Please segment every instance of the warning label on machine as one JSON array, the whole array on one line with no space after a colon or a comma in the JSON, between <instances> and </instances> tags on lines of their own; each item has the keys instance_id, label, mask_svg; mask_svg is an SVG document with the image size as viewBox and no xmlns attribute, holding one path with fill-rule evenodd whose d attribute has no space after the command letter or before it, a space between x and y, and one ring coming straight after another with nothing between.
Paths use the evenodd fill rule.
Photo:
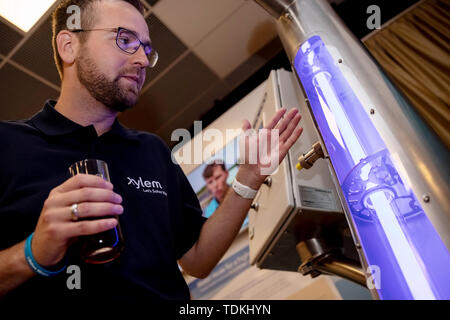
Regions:
<instances>
[{"instance_id":1,"label":"warning label on machine","mask_svg":"<svg viewBox=\"0 0 450 320\"><path fill-rule=\"evenodd\" d=\"M331 190L322 189L306 186L299 185L299 189L302 206L327 210L336 210L335 198Z\"/></svg>"}]
</instances>

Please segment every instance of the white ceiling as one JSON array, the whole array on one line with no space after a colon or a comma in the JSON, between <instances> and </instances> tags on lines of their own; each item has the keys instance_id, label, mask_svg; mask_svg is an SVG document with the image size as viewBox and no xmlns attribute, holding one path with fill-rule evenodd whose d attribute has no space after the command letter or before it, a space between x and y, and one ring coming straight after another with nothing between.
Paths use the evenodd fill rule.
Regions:
<instances>
[{"instance_id":1,"label":"white ceiling","mask_svg":"<svg viewBox=\"0 0 450 320\"><path fill-rule=\"evenodd\" d=\"M221 78L224 78L277 35L271 17L258 5L254 1L237 0L161 0L154 6L153 11L175 35L179 37L187 47L195 53L210 68Z\"/></svg>"}]
</instances>

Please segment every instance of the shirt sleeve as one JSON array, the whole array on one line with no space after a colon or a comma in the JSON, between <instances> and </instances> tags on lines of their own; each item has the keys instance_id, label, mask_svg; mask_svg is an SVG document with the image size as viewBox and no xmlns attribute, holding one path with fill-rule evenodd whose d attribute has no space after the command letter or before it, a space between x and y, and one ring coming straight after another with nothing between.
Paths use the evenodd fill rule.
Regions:
<instances>
[{"instance_id":1,"label":"shirt sleeve","mask_svg":"<svg viewBox=\"0 0 450 320\"><path fill-rule=\"evenodd\" d=\"M201 228L207 219L202 216L202 210L197 196L181 168L176 164L176 170L180 199L179 204L174 223L175 225L175 248L176 258L179 259L196 243L199 237Z\"/></svg>"}]
</instances>

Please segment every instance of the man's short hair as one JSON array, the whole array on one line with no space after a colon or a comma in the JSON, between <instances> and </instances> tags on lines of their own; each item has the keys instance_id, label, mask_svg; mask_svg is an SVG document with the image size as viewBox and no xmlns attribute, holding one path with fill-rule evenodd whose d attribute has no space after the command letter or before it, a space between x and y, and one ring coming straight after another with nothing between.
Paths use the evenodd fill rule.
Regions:
<instances>
[{"instance_id":1,"label":"man's short hair","mask_svg":"<svg viewBox=\"0 0 450 320\"><path fill-rule=\"evenodd\" d=\"M80 16L81 27L84 29L90 29L94 23L95 17L95 4L104 0L62 0L52 14L52 43L55 63L61 79L63 79L63 63L57 49L56 38L58 34L61 30L68 30L67 21L71 14L72 13L67 13L67 8L72 5L79 6L81 18ZM119 1L123 1L131 4L144 16L144 8L140 0L117 0ZM89 33L82 32L78 34L79 38L82 43L86 41Z\"/></svg>"},{"instance_id":2,"label":"man's short hair","mask_svg":"<svg viewBox=\"0 0 450 320\"><path fill-rule=\"evenodd\" d=\"M205 180L206 179L210 178L213 174L214 168L217 167L221 167L223 171L226 171L225 165L222 161L216 160L206 166L203 172L203 176Z\"/></svg>"}]
</instances>

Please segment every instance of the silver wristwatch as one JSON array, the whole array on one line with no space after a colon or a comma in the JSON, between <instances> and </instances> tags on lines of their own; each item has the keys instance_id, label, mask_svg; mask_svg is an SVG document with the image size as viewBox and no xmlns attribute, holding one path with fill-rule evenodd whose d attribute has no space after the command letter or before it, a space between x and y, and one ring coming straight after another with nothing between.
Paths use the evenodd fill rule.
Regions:
<instances>
[{"instance_id":1,"label":"silver wristwatch","mask_svg":"<svg viewBox=\"0 0 450 320\"><path fill-rule=\"evenodd\" d=\"M235 179L234 179L231 186L236 193L240 196L247 199L251 199L255 198L256 194L257 194L258 190L255 190L247 186L242 184Z\"/></svg>"}]
</instances>

